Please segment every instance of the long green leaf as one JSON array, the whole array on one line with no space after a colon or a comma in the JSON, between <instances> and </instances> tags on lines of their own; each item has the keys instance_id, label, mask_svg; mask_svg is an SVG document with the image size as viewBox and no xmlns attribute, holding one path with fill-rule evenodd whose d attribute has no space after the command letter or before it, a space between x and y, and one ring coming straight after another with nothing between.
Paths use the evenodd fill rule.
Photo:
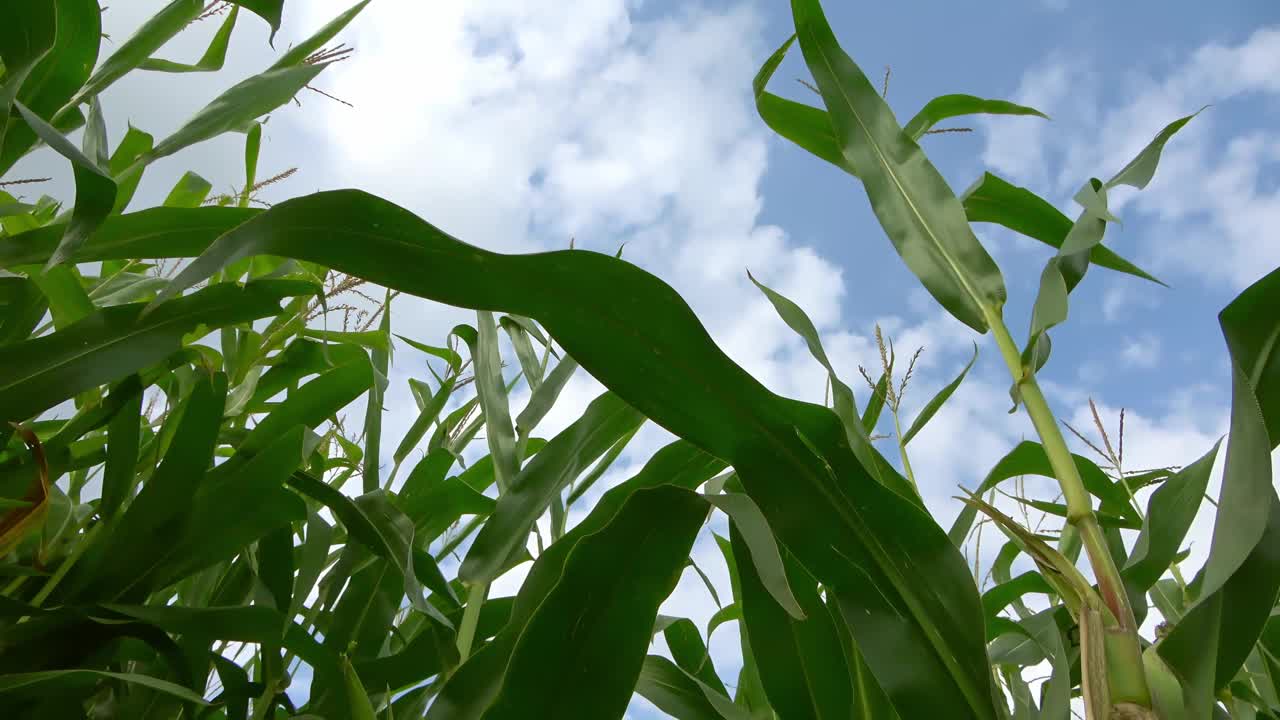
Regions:
<instances>
[{"instance_id":1,"label":"long green leaf","mask_svg":"<svg viewBox=\"0 0 1280 720\"><path fill-rule=\"evenodd\" d=\"M854 703L849 671L836 626L822 604L815 581L791 557L785 560L787 580L799 599L802 621L787 615L769 595L753 564L744 560L749 556L748 546L736 525L731 525L731 539L742 595L741 603L746 628L769 702L783 718L849 718Z\"/></svg>"},{"instance_id":2,"label":"long green leaf","mask_svg":"<svg viewBox=\"0 0 1280 720\"><path fill-rule=\"evenodd\" d=\"M240 82L220 95L199 111L182 126L156 145L153 151L147 157L148 162L172 155L182 149L235 129L268 113L288 102L325 68L327 64L319 63L268 71Z\"/></svg>"},{"instance_id":3,"label":"long green leaf","mask_svg":"<svg viewBox=\"0 0 1280 720\"><path fill-rule=\"evenodd\" d=\"M542 365L538 359L529 336L523 325L508 316L503 316L498 323L507 334L515 352L524 376L532 392L536 392L542 383Z\"/></svg>"},{"instance_id":4,"label":"long green leaf","mask_svg":"<svg viewBox=\"0 0 1280 720\"><path fill-rule=\"evenodd\" d=\"M998 224L1054 248L1060 248L1073 227L1072 221L1054 206L1025 188L1014 185L987 171L961 195L967 218L972 222L984 222ZM1089 252L1089 263L1164 285L1161 281L1126 260L1104 245L1096 244Z\"/></svg>"},{"instance_id":5,"label":"long green leaf","mask_svg":"<svg viewBox=\"0 0 1280 720\"><path fill-rule=\"evenodd\" d=\"M145 596L148 586L138 586L163 560L175 537L183 532L192 511L191 498L198 490L211 461L226 398L226 376L219 374L199 379L181 407L175 433L162 462L107 536L90 546L82 562L77 564L61 590L70 598L84 596L96 601L117 601L131 595ZM160 545L155 542L155 537L168 537L170 542Z\"/></svg>"},{"instance_id":6,"label":"long green leaf","mask_svg":"<svg viewBox=\"0 0 1280 720\"><path fill-rule=\"evenodd\" d=\"M968 115L985 114L1035 116L1049 120L1047 115L1033 108L1016 104L1008 101L982 98L965 94L948 94L931 99L924 107L903 126L903 131L913 140L917 141L927 133L937 123L949 118Z\"/></svg>"},{"instance_id":7,"label":"long green leaf","mask_svg":"<svg viewBox=\"0 0 1280 720\"><path fill-rule=\"evenodd\" d=\"M506 626L493 642L483 646L467 660L445 684L427 717L431 720L457 720L479 718L493 701L504 683L512 650L523 629L548 596L560 583L568 562L579 543L610 527L630 498L644 490L670 484L691 490L725 468L723 462L700 451L686 441L677 441L656 452L638 474L606 493L583 521L571 529L535 561L517 597ZM620 578L616 569L602 577ZM651 630L654 621L651 615L647 624Z\"/></svg>"},{"instance_id":8,"label":"long green leaf","mask_svg":"<svg viewBox=\"0 0 1280 720\"><path fill-rule=\"evenodd\" d=\"M476 392L486 425L486 438L490 453L494 460L495 475L501 492L507 491L516 477L519 467L519 459L516 455L516 441L501 366L496 327L492 313L482 310L477 312L478 331L473 332L469 327L461 326L453 331L469 345L475 368Z\"/></svg>"},{"instance_id":9,"label":"long green leaf","mask_svg":"<svg viewBox=\"0 0 1280 720\"><path fill-rule=\"evenodd\" d=\"M261 211L256 209L204 207L183 209L171 208L156 208L107 219L71 259L76 262L119 259L188 257L200 254L218 237ZM12 236L0 238L0 267L9 268L47 262L65 231L66 223L57 223Z\"/></svg>"},{"instance_id":10,"label":"long green leaf","mask_svg":"<svg viewBox=\"0 0 1280 720\"><path fill-rule=\"evenodd\" d=\"M94 98L90 101L87 120L83 131L80 151L96 167L104 170L108 168L109 161L108 154L108 141L105 123L99 98Z\"/></svg>"},{"instance_id":11,"label":"long green leaf","mask_svg":"<svg viewBox=\"0 0 1280 720\"><path fill-rule=\"evenodd\" d=\"M451 369L455 372L461 372L462 366L462 360L460 355L449 348L432 346L424 344L398 334L395 336L415 349L444 360Z\"/></svg>"},{"instance_id":12,"label":"long green leaf","mask_svg":"<svg viewBox=\"0 0 1280 720\"><path fill-rule=\"evenodd\" d=\"M132 199L143 174L143 168L137 166L137 160L153 149L155 139L151 135L129 124L126 133L110 157L107 168L117 183L117 191L112 213L118 214L124 211Z\"/></svg>"},{"instance_id":13,"label":"long green leaf","mask_svg":"<svg viewBox=\"0 0 1280 720\"><path fill-rule=\"evenodd\" d=\"M526 406L517 416L515 423L519 441L528 438L539 423L550 410L561 393L578 368L578 364L572 357L566 356L551 371L540 385L537 390L532 392Z\"/></svg>"},{"instance_id":14,"label":"long green leaf","mask_svg":"<svg viewBox=\"0 0 1280 720\"><path fill-rule=\"evenodd\" d=\"M98 95L108 87L129 72L140 66L155 52L197 17L204 7L203 0L173 0L136 30L134 34L118 46L117 50L97 67L93 74L58 114L63 115L87 99Z\"/></svg>"},{"instance_id":15,"label":"long green leaf","mask_svg":"<svg viewBox=\"0 0 1280 720\"><path fill-rule=\"evenodd\" d=\"M650 655L645 658L636 686L636 692L651 702L660 710L677 720L748 720L750 716L719 691L693 676L664 657Z\"/></svg>"},{"instance_id":16,"label":"long green leaf","mask_svg":"<svg viewBox=\"0 0 1280 720\"><path fill-rule=\"evenodd\" d=\"M828 379L833 391L835 413L844 425L846 438L855 456L867 471L879 481L908 499L918 500L918 494L906 480L889 466L872 446L865 424L858 415L856 403L852 391L837 375L821 343L821 338L811 320L797 304L758 281L748 271L748 277L762 291L786 324L804 340L811 354L828 372ZM868 405L868 411L875 402L874 398Z\"/></svg>"},{"instance_id":17,"label":"long green leaf","mask_svg":"<svg viewBox=\"0 0 1280 720\"><path fill-rule=\"evenodd\" d=\"M901 256L929 292L954 316L980 333L985 333L992 318L997 317L1007 295L999 269L972 232L962 208L945 181L910 137L900 129L890 109L852 59L840 47L817 0L793 0L792 9L801 50L826 103L841 151L862 180L874 212Z\"/></svg>"},{"instance_id":18,"label":"long green leaf","mask_svg":"<svg viewBox=\"0 0 1280 720\"><path fill-rule=\"evenodd\" d=\"M636 491L604 529L581 540L565 564L562 579L532 615L513 648L504 686L484 716L490 719L540 717L617 717L625 710L641 669L658 607L675 586L696 535L706 516L707 506L695 493L671 486Z\"/></svg>"},{"instance_id":19,"label":"long green leaf","mask_svg":"<svg viewBox=\"0 0 1280 720\"><path fill-rule=\"evenodd\" d=\"M437 419L451 396L455 381L451 377L431 396L429 402L423 408L398 445L393 456L394 466L397 470L402 463L419 444L429 428Z\"/></svg>"},{"instance_id":20,"label":"long green leaf","mask_svg":"<svg viewBox=\"0 0 1280 720\"><path fill-rule=\"evenodd\" d=\"M59 264L71 256L113 209L116 198L117 186L107 171L81 152L58 131L19 102L15 102L14 106L20 116L42 141L72 163L76 189L76 200L72 215L58 246L48 262L49 266Z\"/></svg>"},{"instance_id":21,"label":"long green leaf","mask_svg":"<svg viewBox=\"0 0 1280 720\"><path fill-rule=\"evenodd\" d=\"M1173 562L1200 507L1221 442L1220 440L1209 452L1164 482L1151 496L1142 529L1122 570L1122 575L1132 594L1136 591L1144 592L1155 584Z\"/></svg>"},{"instance_id":22,"label":"long green leaf","mask_svg":"<svg viewBox=\"0 0 1280 720\"><path fill-rule=\"evenodd\" d=\"M492 581L504 570L508 559L524 545L535 521L550 505L552 498L592 462L605 452L622 436L638 427L644 420L643 416L612 393L606 392L592 402L580 418L550 441L523 469L507 491L500 495L494 511L480 532L459 569L459 578L470 583Z\"/></svg>"},{"instance_id":23,"label":"long green leaf","mask_svg":"<svg viewBox=\"0 0 1280 720\"><path fill-rule=\"evenodd\" d=\"M0 696L33 691L45 696L58 690L90 686L104 678L112 679L149 688L174 697L203 706L208 704L200 695L180 685L144 674L111 672L88 669L65 669L0 675Z\"/></svg>"},{"instance_id":24,"label":"long green leaf","mask_svg":"<svg viewBox=\"0 0 1280 720\"><path fill-rule=\"evenodd\" d=\"M1208 718L1215 703L1216 676L1223 663L1221 641L1223 593L1212 593L1180 620L1174 630L1155 646L1160 658L1172 669L1182 686L1182 704L1189 717Z\"/></svg>"},{"instance_id":25,"label":"long green leaf","mask_svg":"<svg viewBox=\"0 0 1280 720\"><path fill-rule=\"evenodd\" d=\"M140 443L139 423L142 419L142 392L136 392L117 412L110 422L108 429L108 453L103 471L102 488L98 510L104 519L113 517L133 490Z\"/></svg>"},{"instance_id":26,"label":"long green leaf","mask_svg":"<svg viewBox=\"0 0 1280 720\"><path fill-rule=\"evenodd\" d=\"M362 470L362 484L364 492L369 492L382 486L380 480L382 415L384 408L385 392L389 382L388 376L390 359L389 336L391 324L392 299L389 289L385 294L379 333L389 345L385 348L372 348L370 356L373 374L365 409L364 440L363 456L365 460Z\"/></svg>"},{"instance_id":27,"label":"long green leaf","mask_svg":"<svg viewBox=\"0 0 1280 720\"><path fill-rule=\"evenodd\" d=\"M406 480L405 487L397 498L398 505L414 523L417 535L423 542L431 542L464 515L486 516L492 512L496 502L472 487L458 477L443 478L424 487L417 484L417 469ZM441 450L437 452L448 455L447 451Z\"/></svg>"},{"instance_id":28,"label":"long green leaf","mask_svg":"<svg viewBox=\"0 0 1280 720\"><path fill-rule=\"evenodd\" d=\"M346 691L349 699L348 716L352 720L377 720L373 706L365 689L358 675L348 659L344 656L342 662Z\"/></svg>"},{"instance_id":29,"label":"long green leaf","mask_svg":"<svg viewBox=\"0 0 1280 720\"><path fill-rule=\"evenodd\" d=\"M265 537L273 531L289 527L290 522L306 519L306 509L302 499L284 487L285 482L302 459L303 429L296 427L282 435L248 462L238 467L223 465L210 473L209 482L203 485L190 501L192 506L191 518L180 534L173 538L166 548L164 565L155 571L156 587L162 587L224 560L229 560L248 545Z\"/></svg>"},{"instance_id":30,"label":"long green leaf","mask_svg":"<svg viewBox=\"0 0 1280 720\"><path fill-rule=\"evenodd\" d=\"M677 665L683 670L723 695L726 691L725 687L715 671L713 660L695 624L687 618L678 618L662 629L663 636Z\"/></svg>"},{"instance_id":31,"label":"long green leaf","mask_svg":"<svg viewBox=\"0 0 1280 720\"><path fill-rule=\"evenodd\" d=\"M1207 595L1221 586L1257 545L1269 521L1271 500L1276 496L1271 477L1270 451L1280 443L1280 319L1274 311L1273 301L1280 302L1280 270L1276 270L1247 289L1220 313L1219 317L1233 365L1232 417L1223 480L1212 544L1201 591Z\"/></svg>"},{"instance_id":32,"label":"long green leaf","mask_svg":"<svg viewBox=\"0 0 1280 720\"><path fill-rule=\"evenodd\" d=\"M11 420L24 419L105 382L111 382L160 361L180 347L183 336L201 326L212 327L243 322L276 313L281 299L312 291L313 285L292 281L274 280L253 282L243 287L220 283L184 297L142 318L143 304L105 308L66 329L53 334L0 348L0 415Z\"/></svg>"},{"instance_id":33,"label":"long green leaf","mask_svg":"<svg viewBox=\"0 0 1280 720\"><path fill-rule=\"evenodd\" d=\"M902 442L904 446L919 432L958 388L977 359L978 353L976 342L973 355L957 377L929 400L916 416L908 430L902 438Z\"/></svg>"},{"instance_id":34,"label":"long green leaf","mask_svg":"<svg viewBox=\"0 0 1280 720\"><path fill-rule=\"evenodd\" d=\"M740 493L708 494L703 496L709 503L729 516L732 521L731 527L750 553L735 550L735 556L743 560L749 559L753 566L754 578L793 619L802 621L806 619L806 612L797 601L788 583L786 568L766 519L748 495Z\"/></svg>"},{"instance_id":35,"label":"long green leaf","mask_svg":"<svg viewBox=\"0 0 1280 720\"><path fill-rule=\"evenodd\" d=\"M239 444L239 451L253 454L268 445L283 433L298 425L314 429L352 402L371 387L374 379L371 365L364 353L356 353L356 361L334 367L292 392L250 431Z\"/></svg>"},{"instance_id":36,"label":"long green leaf","mask_svg":"<svg viewBox=\"0 0 1280 720\"><path fill-rule=\"evenodd\" d=\"M753 80L753 88L757 111L763 121L778 134L802 148L853 175L858 176L852 166L843 156L828 114L823 110L778 96L766 90L767 85L795 39L794 34L767 59Z\"/></svg>"},{"instance_id":37,"label":"long green leaf","mask_svg":"<svg viewBox=\"0 0 1280 720\"><path fill-rule=\"evenodd\" d=\"M298 65L323 47L348 25L368 4L370 0L362 0L336 17L311 36L304 40L295 44L272 65L271 70L275 70Z\"/></svg>"},{"instance_id":38,"label":"long green leaf","mask_svg":"<svg viewBox=\"0 0 1280 720\"><path fill-rule=\"evenodd\" d=\"M1161 130L1153 140L1123 168L1105 184L1108 189L1122 184L1143 190L1153 177L1164 147L1171 138L1205 108L1203 106L1198 112L1174 121Z\"/></svg>"},{"instance_id":39,"label":"long green leaf","mask_svg":"<svg viewBox=\"0 0 1280 720\"><path fill-rule=\"evenodd\" d=\"M734 699L735 704L748 710L753 719L770 720L776 716L765 694L746 625L739 611L739 643L743 664L739 674ZM712 534L725 562L729 575L734 601L733 607L740 607L743 601L743 591L730 539L714 533Z\"/></svg>"}]
</instances>

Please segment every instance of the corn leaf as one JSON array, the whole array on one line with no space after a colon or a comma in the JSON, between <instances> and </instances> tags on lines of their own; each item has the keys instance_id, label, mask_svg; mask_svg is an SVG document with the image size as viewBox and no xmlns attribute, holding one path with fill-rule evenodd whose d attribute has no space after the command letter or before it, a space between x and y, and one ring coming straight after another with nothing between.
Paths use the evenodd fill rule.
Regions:
<instances>
[{"instance_id":1,"label":"corn leaf","mask_svg":"<svg viewBox=\"0 0 1280 720\"><path fill-rule=\"evenodd\" d=\"M913 140L917 141L927 133L937 123L949 118L968 115L985 114L1032 116L1049 119L1047 115L1033 108L1002 100L987 99L965 94L948 94L931 99L924 107L903 126L903 131Z\"/></svg>"},{"instance_id":2,"label":"corn leaf","mask_svg":"<svg viewBox=\"0 0 1280 720\"><path fill-rule=\"evenodd\" d=\"M888 106L852 59L840 48L817 0L793 0L792 7L800 47L826 104L841 151L861 179L875 213L900 255L929 291L953 316L980 333L985 333L992 318L998 317L1006 296L1001 272L970 229L961 204L918 146L902 131Z\"/></svg>"}]
</instances>

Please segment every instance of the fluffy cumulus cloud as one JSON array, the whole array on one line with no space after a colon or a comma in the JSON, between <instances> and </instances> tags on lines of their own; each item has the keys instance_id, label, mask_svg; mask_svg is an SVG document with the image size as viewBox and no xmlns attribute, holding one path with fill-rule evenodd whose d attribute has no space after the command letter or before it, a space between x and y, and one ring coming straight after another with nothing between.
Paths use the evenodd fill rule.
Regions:
<instances>
[{"instance_id":1,"label":"fluffy cumulus cloud","mask_svg":"<svg viewBox=\"0 0 1280 720\"><path fill-rule=\"evenodd\" d=\"M693 6L661 19L638 19L635 4L618 0L569 15L552 3L479 2L462 5L403 3L372 4L347 38L358 48L356 60L334 68L324 81L328 90L356 105L354 110L334 104L305 116L332 150L330 173L344 184L362 186L404 205L466 242L501 251L517 252L566 247L571 237L579 247L611 252L626 242L625 257L665 278L686 297L728 352L771 387L786 394L821 395L822 379L816 368L792 372L805 355L745 276L746 268L810 310L821 328L837 326L843 283L839 270L777 228L759 224L759 183L766 166L765 132L750 108L749 76L760 55L760 18L746 5L713 10ZM442 333L449 323L429 321L435 313L398 311L398 316L421 324L422 333ZM337 8L333 2L308 6L318 19Z\"/></svg>"},{"instance_id":2,"label":"fluffy cumulus cloud","mask_svg":"<svg viewBox=\"0 0 1280 720\"><path fill-rule=\"evenodd\" d=\"M1280 91L1280 27L1263 27L1234 42L1205 44L1179 64L1152 75L1136 69L1125 73L1105 72L1078 57L1053 56L1024 74L1014 99L1037 107L1055 117L1053 124L1020 123L1004 117L984 121L991 133L983 158L991 168L1037 190L1062 206L1089 176L1107 177L1144 147L1166 123L1210 105L1175 137L1166 150L1153 183L1139 194L1124 188L1113 193L1112 208L1137 210L1128 217L1147 221L1137 240L1139 257L1154 270L1193 276L1214 285L1240 290L1280 262L1280 250L1264 230L1280 221L1280 194L1272 178L1280 165L1280 134L1249 108L1273 104ZM1113 241L1132 248L1133 233L1120 230ZM1120 296L1112 296L1108 316L1118 313Z\"/></svg>"}]
</instances>

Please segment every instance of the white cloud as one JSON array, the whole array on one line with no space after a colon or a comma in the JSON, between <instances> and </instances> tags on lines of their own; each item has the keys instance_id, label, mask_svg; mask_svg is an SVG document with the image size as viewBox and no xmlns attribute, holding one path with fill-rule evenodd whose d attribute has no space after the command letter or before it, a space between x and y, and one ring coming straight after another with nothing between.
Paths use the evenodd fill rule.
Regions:
<instances>
[{"instance_id":1,"label":"white cloud","mask_svg":"<svg viewBox=\"0 0 1280 720\"><path fill-rule=\"evenodd\" d=\"M1280 192L1266 178L1280 163L1280 134L1264 123L1224 132L1222 119L1249 99L1280 95L1280 27L1266 27L1235 44L1209 43L1194 51L1186 61L1157 77L1137 70L1124 74L1122 83L1111 81L1106 96L1120 95L1121 101L1106 108L1098 91L1104 76L1086 61L1052 54L1042 65L1025 73L1013 100L1035 106L1056 118L1052 124L1029 124L1019 118L992 118L984 121L990 130L984 160L989 166L1064 206L1076 188L1090 176L1108 177L1144 147L1167 123L1212 103L1168 144L1153 182L1140 194L1126 188L1113 192L1112 207L1120 212L1131 205L1138 215L1153 222L1138 239L1138 259L1154 272L1175 271L1239 290L1280 262L1280 249L1258 230L1280 222ZM1133 236L1116 227L1108 239L1122 254L1132 254Z\"/></svg>"},{"instance_id":2,"label":"white cloud","mask_svg":"<svg viewBox=\"0 0 1280 720\"><path fill-rule=\"evenodd\" d=\"M1126 339L1120 353L1122 362L1129 367L1147 369L1156 367L1161 357L1161 342L1158 336L1148 333L1144 333L1140 336Z\"/></svg>"},{"instance_id":3,"label":"white cloud","mask_svg":"<svg viewBox=\"0 0 1280 720\"><path fill-rule=\"evenodd\" d=\"M1109 324L1124 322L1132 316L1137 309L1152 309L1158 307L1163 296L1162 288L1154 287L1128 276L1108 277L1108 284L1102 295L1101 308L1104 321Z\"/></svg>"}]
</instances>

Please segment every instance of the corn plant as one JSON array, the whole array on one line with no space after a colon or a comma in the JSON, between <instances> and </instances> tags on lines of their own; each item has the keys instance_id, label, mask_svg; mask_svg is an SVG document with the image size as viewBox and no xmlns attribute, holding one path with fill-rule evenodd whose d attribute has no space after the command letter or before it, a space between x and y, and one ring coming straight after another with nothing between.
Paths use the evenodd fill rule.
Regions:
<instances>
[{"instance_id":1,"label":"corn plant","mask_svg":"<svg viewBox=\"0 0 1280 720\"><path fill-rule=\"evenodd\" d=\"M98 4L63 0L7 5L0 16L1 175L39 144L67 158L76 174L74 204L0 196L0 705L13 718L619 718L637 694L675 718L1068 718L1075 703L1088 719L1250 717L1278 712L1279 515L1269 456L1280 440L1280 269L1245 290L1219 315L1233 371L1231 430L1211 552L1202 570L1185 581L1182 547L1220 447L1182 469L1131 473L1103 430L1100 465L1071 451L1035 375L1050 358L1050 331L1067 319L1068 297L1091 265L1156 280L1103 245L1110 189L1148 185L1165 144L1191 117L1175 121L1109 180L1083 183L1074 221L1031 192L988 173L957 197L917 144L944 119L975 113L1040 114L1032 108L964 95L941 95L903 125L837 41L816 0L792 0L796 33L762 66L753 91L767 126L860 181L889 240L942 308L995 344L1010 373L1012 404L1030 417L1040 440L1016 445L971 493L948 531L923 506L907 446L962 382L971 363L902 429L901 402L910 374L881 335L882 366L861 412L802 308L763 284L756 284L828 372L830 407L776 396L725 355L670 285L617 257L575 249L524 255L497 254L463 243L398 205L356 189L325 191L255 208L261 118L287 102L346 51L325 49L368 2L364 1L210 104L160 142L134 128L111 149L97 96L125 73L216 70L242 9L278 26L282 2L172 2L100 63ZM161 207L126 211L149 162L225 132L245 132L246 172L241 191L210 200L210 182L185 175ZM1026 341L1018 344L1003 318L1004 279L970 227L995 222L1051 246ZM716 536L731 578L731 595L706 628L660 614L712 512L729 517L729 537ZM475 319L436 341L396 333L393 300L400 293L475 311ZM1055 534L1016 520L991 500L1002 484L1029 474L1056 479L1062 500L1018 499L1061 523ZM607 387L565 429L543 438L537 429L580 368ZM601 495L594 491L646 421L679 437ZM798 43L823 107L787 100L765 89L790 46ZM198 18L224 23L206 55L190 66L153 56L168 39ZM706 645L723 623L738 623L743 667L737 678L721 678ZM384 408L393 392L414 399L419 414L399 438L383 431ZM987 576L964 559L984 525L1006 538ZM528 571L515 596L493 596L494 582L522 563ZM395 386L390 369L407 356L430 375ZM1155 638L1138 633L1151 599L1165 620ZM572 506L594 498L581 520L570 522ZM894 433L874 434L887 408ZM1037 570L1012 577L1019 555ZM529 389L524 407L511 403L518 384ZM1144 510L1134 492L1155 486ZM1031 666L1050 668L1035 688ZM669 653L649 650L661 632Z\"/></svg>"}]
</instances>

